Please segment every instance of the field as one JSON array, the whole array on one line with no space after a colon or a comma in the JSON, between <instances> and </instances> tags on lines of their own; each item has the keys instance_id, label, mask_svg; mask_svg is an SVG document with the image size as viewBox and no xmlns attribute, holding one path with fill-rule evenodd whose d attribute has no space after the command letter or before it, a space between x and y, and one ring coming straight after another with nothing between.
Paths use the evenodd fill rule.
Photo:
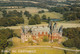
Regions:
<instances>
[{"instance_id":1,"label":"field","mask_svg":"<svg viewBox=\"0 0 80 54\"><path fill-rule=\"evenodd\" d=\"M32 15L37 14L41 15L39 16L42 17L42 15L46 15L48 19L49 16L51 19L57 18L58 19L62 19L63 15L59 13L53 12L49 12L47 11L49 10L40 8L34 7L25 7L27 8L17 9L5 9L8 11L13 11L14 10L21 11L25 12L23 11L29 11ZM29 24L28 23L28 20L26 16L24 14L22 15L24 19L24 26L25 25ZM42 10L46 11L45 12L45 13L40 14L37 12ZM23 24L17 24L19 25L23 25Z\"/></svg>"},{"instance_id":2,"label":"field","mask_svg":"<svg viewBox=\"0 0 80 54\"><path fill-rule=\"evenodd\" d=\"M52 19L59 19L63 18L63 15L59 13L53 12L47 12L39 14L41 18L43 16L41 15L46 15L47 19L49 17ZM33 15L34 15L34 14L33 13Z\"/></svg>"},{"instance_id":3,"label":"field","mask_svg":"<svg viewBox=\"0 0 80 54\"><path fill-rule=\"evenodd\" d=\"M64 22L66 23L61 22L57 22L58 27L61 27L59 26L63 25L63 28L73 28L80 27L80 24L78 23L70 23ZM5 27L1 27L1 29L4 28L16 29L20 29L22 25L20 26L13 26ZM48 26L48 24L46 23L42 23L44 24L32 25L28 25L29 27L36 26ZM24 26L26 26L25 24Z\"/></svg>"},{"instance_id":4,"label":"field","mask_svg":"<svg viewBox=\"0 0 80 54\"><path fill-rule=\"evenodd\" d=\"M20 11L24 11L22 12L28 11L32 14L33 13L38 13L38 11L44 10L45 11L49 11L46 9L34 7L25 7L27 8L15 9L6 9L7 11L11 11L15 10Z\"/></svg>"},{"instance_id":5,"label":"field","mask_svg":"<svg viewBox=\"0 0 80 54\"><path fill-rule=\"evenodd\" d=\"M26 12L24 11L29 11L32 15L37 14L38 14L38 11L44 10L45 12L46 13L39 14L41 18L42 15L46 15L47 17L56 18L62 18L64 16L62 14L54 12L48 12L48 9L39 8L35 7L25 7L27 8L15 9L5 9L8 11L13 11L14 10L21 11Z\"/></svg>"},{"instance_id":6,"label":"field","mask_svg":"<svg viewBox=\"0 0 80 54\"><path fill-rule=\"evenodd\" d=\"M60 21L63 23L67 22L68 23L76 23L80 24L80 20L76 20L72 21Z\"/></svg>"}]
</instances>

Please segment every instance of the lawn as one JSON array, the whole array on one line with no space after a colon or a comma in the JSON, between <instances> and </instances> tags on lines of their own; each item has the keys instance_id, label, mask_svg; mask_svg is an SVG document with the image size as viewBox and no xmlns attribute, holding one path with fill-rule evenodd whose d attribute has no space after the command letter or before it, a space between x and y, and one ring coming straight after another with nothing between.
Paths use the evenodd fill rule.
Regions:
<instances>
[{"instance_id":1,"label":"lawn","mask_svg":"<svg viewBox=\"0 0 80 54\"><path fill-rule=\"evenodd\" d=\"M32 46L30 45L29 44L25 42L26 43L21 43L21 39L16 37L14 37L12 38L13 46L9 49L11 49L11 54L60 54L64 54L64 51L62 50L52 48L44 47L39 48L41 47L35 47L37 48L33 47L34 48L28 47L24 47L27 46ZM31 45L34 46L51 46L51 45L55 46L64 47L62 45L57 43L57 42L52 43L46 42L41 42L40 45ZM30 51L34 51L31 53L30 52Z\"/></svg>"},{"instance_id":2,"label":"lawn","mask_svg":"<svg viewBox=\"0 0 80 54\"><path fill-rule=\"evenodd\" d=\"M49 47L26 47L29 46L52 46L50 45L54 46L61 47L63 48L64 46L63 45L56 42L52 43L46 42L40 42L40 45L29 45L26 41L25 43L21 43L21 39L16 37L14 37L12 38L13 46L10 48L11 52L9 53L14 54L65 54L64 51L64 50L57 49ZM66 51L66 54L75 54L77 52Z\"/></svg>"},{"instance_id":3,"label":"lawn","mask_svg":"<svg viewBox=\"0 0 80 54\"><path fill-rule=\"evenodd\" d=\"M20 49L13 49L15 52L12 51L11 54L64 54L64 52L65 51L56 49L50 48L24 48Z\"/></svg>"},{"instance_id":4,"label":"lawn","mask_svg":"<svg viewBox=\"0 0 80 54\"><path fill-rule=\"evenodd\" d=\"M28 46L53 46L60 47L64 48L65 47L61 44L57 42L50 43L48 42L40 42L39 45L36 44L32 45L27 42L23 43L22 43L20 38L14 37L12 38L13 46L9 49L11 50L11 54L65 54L64 51L64 50L57 49L50 47L26 47ZM75 54L77 52L66 51L66 54ZM63 39L62 39L63 41L65 40ZM65 37L64 36L64 38L65 38Z\"/></svg>"},{"instance_id":5,"label":"lawn","mask_svg":"<svg viewBox=\"0 0 80 54\"><path fill-rule=\"evenodd\" d=\"M27 46L25 45L30 46L52 46L63 47L63 45L57 42L50 43L48 42L39 42L39 44L38 45L34 43L33 45L29 44L28 42L22 43L20 38L14 37L12 38L13 46L14 47Z\"/></svg>"}]
</instances>

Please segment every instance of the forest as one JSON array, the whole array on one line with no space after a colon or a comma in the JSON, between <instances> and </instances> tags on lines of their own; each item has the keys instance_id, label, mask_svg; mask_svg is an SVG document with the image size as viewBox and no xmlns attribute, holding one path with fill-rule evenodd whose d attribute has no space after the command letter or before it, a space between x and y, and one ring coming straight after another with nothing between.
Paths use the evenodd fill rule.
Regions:
<instances>
[{"instance_id":1,"label":"forest","mask_svg":"<svg viewBox=\"0 0 80 54\"><path fill-rule=\"evenodd\" d=\"M53 11L63 14L63 19L67 21L75 20L79 20L80 18L80 6L78 5L73 5L75 6L71 5L73 6L61 7L53 7L49 8L50 13L51 12L55 12Z\"/></svg>"},{"instance_id":2,"label":"forest","mask_svg":"<svg viewBox=\"0 0 80 54\"><path fill-rule=\"evenodd\" d=\"M11 47L13 45L12 41L8 41L8 39L13 38L11 37L18 36L12 31L14 30L8 29L0 29L0 54L5 54L1 52L1 50L5 50L6 47Z\"/></svg>"},{"instance_id":3,"label":"forest","mask_svg":"<svg viewBox=\"0 0 80 54\"><path fill-rule=\"evenodd\" d=\"M15 25L24 23L24 19L22 17L22 12L17 12L16 10L7 12L8 11L3 10L2 13L3 11L3 16L4 17L0 18L0 26L6 26L4 27L9 26L15 26Z\"/></svg>"},{"instance_id":4,"label":"forest","mask_svg":"<svg viewBox=\"0 0 80 54\"><path fill-rule=\"evenodd\" d=\"M2 7L5 6L3 7L8 6L22 6L23 8L28 7L33 7L44 8L48 8L48 6L46 4L42 3L37 3L25 2L10 2L6 3L0 3L1 8Z\"/></svg>"},{"instance_id":5,"label":"forest","mask_svg":"<svg viewBox=\"0 0 80 54\"><path fill-rule=\"evenodd\" d=\"M33 16L27 11L25 11L24 14L27 18L28 17L29 22L27 23L30 25L42 24L41 23L41 22L45 22L49 23L50 19L50 17L48 17L48 20L46 16L47 15L42 15L41 18L39 14L34 14ZM44 13L44 11L42 10L37 13Z\"/></svg>"},{"instance_id":6,"label":"forest","mask_svg":"<svg viewBox=\"0 0 80 54\"><path fill-rule=\"evenodd\" d=\"M62 44L65 46L71 48L71 47L75 47L79 49L80 49L80 27L76 28L67 28L63 29L63 36L67 37L69 39Z\"/></svg>"}]
</instances>

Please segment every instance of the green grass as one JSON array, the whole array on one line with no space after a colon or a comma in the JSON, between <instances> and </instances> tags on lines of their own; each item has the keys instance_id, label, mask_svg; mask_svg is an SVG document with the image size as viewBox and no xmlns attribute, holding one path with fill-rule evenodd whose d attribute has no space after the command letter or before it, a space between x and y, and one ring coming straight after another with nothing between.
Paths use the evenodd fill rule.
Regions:
<instances>
[{"instance_id":1,"label":"green grass","mask_svg":"<svg viewBox=\"0 0 80 54\"><path fill-rule=\"evenodd\" d=\"M64 23L68 22L66 23L80 23L80 20L76 20L72 21L60 21L60 22Z\"/></svg>"},{"instance_id":2,"label":"green grass","mask_svg":"<svg viewBox=\"0 0 80 54\"><path fill-rule=\"evenodd\" d=\"M21 40L19 38L15 37L13 39L13 47L11 47L11 54L21 54L21 52L19 52L20 50L29 51L36 51L34 53L30 53L31 54L64 54L64 52L65 51L56 49L50 48L39 48L41 47L35 48L36 47L32 48L28 48L23 46L28 46L28 44L26 43L21 43ZM50 45L50 43L46 42L45 43L43 42L39 43L42 45ZM28 53L30 52L22 52L22 54L30 54ZM55 46L61 46L57 44L59 43L54 43ZM23 48L18 48L21 47ZM12 52L15 51L17 52ZM30 46L30 45L29 44L29 46Z\"/></svg>"},{"instance_id":3,"label":"green grass","mask_svg":"<svg viewBox=\"0 0 80 54\"><path fill-rule=\"evenodd\" d=\"M45 10L43 11L48 11L48 9L41 8L33 7L25 7L27 8L15 9L6 9L7 11L11 11L15 10L20 11L24 11L22 12L28 11L32 14L33 13L38 13L38 11Z\"/></svg>"},{"instance_id":4,"label":"green grass","mask_svg":"<svg viewBox=\"0 0 80 54\"><path fill-rule=\"evenodd\" d=\"M20 38L14 37L12 38L13 46L14 47L27 46L25 45L29 46L32 46L32 45L27 42L23 43L22 43ZM59 42L48 43L50 42L41 42L43 41L39 42L39 45L38 45L34 43L33 46L55 46L59 47L63 47L63 45L58 43Z\"/></svg>"},{"instance_id":5,"label":"green grass","mask_svg":"<svg viewBox=\"0 0 80 54\"><path fill-rule=\"evenodd\" d=\"M63 54L65 53L63 52L65 51L56 49L50 48L24 48L20 49L12 49L16 51L16 53L12 52L10 53L13 54L21 54L20 50L31 51L36 51L34 53L24 52L23 51L22 54Z\"/></svg>"},{"instance_id":6,"label":"green grass","mask_svg":"<svg viewBox=\"0 0 80 54\"><path fill-rule=\"evenodd\" d=\"M13 42L13 46L9 49L11 49L11 54L21 54L20 52L17 52L20 50L33 51L35 50L37 52L33 53L30 54L33 54L64 54L64 51L62 50L51 48L44 48L46 47L40 48L41 47L35 48L36 47L32 48L28 48L23 46L32 46L26 42L25 43L21 43L21 39L16 37L13 37L12 42ZM52 43L46 42L40 42L39 45L31 45L34 46L52 46L50 45L54 46L63 47L62 45L57 43L57 42ZM22 54L29 54L28 52L26 53L27 52L23 52ZM16 51L16 53L14 52L12 51Z\"/></svg>"},{"instance_id":7,"label":"green grass","mask_svg":"<svg viewBox=\"0 0 80 54\"><path fill-rule=\"evenodd\" d=\"M45 47L36 47L38 48L34 47L32 48L30 47L26 47L29 46L55 46L64 48L64 46L63 45L56 42L51 43L47 42L40 42L39 45L30 45L28 42L22 43L20 38L14 37L12 38L13 46L9 49L11 50L11 54L65 54L64 51L64 50L57 49L53 48L49 47L51 48ZM66 51L66 54L75 54L77 52ZM36 51L33 53L29 53L29 51ZM26 52L20 52L22 51L28 51ZM16 52L13 52L14 51Z\"/></svg>"},{"instance_id":8,"label":"green grass","mask_svg":"<svg viewBox=\"0 0 80 54\"><path fill-rule=\"evenodd\" d=\"M43 16L41 15L46 15L48 19L48 17L49 17L53 19L56 18L56 19L60 19L64 16L62 14L54 12L47 12L39 14L41 18ZM32 15L34 15L33 13Z\"/></svg>"}]
</instances>

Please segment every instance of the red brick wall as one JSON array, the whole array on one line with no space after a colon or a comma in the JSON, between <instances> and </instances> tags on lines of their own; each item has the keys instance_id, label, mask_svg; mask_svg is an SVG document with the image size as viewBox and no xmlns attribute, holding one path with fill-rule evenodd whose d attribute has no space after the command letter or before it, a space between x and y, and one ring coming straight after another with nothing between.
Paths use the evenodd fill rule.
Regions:
<instances>
[{"instance_id":1,"label":"red brick wall","mask_svg":"<svg viewBox=\"0 0 80 54\"><path fill-rule=\"evenodd\" d=\"M48 35L47 31L44 35L44 33L43 31L40 35L40 31L38 34L38 37L42 39L43 37L44 36L49 36L50 40L51 39L51 35ZM53 33L52 35L52 39L61 39L60 34L56 33ZM37 38L35 37L37 36L33 36L33 39Z\"/></svg>"}]
</instances>

